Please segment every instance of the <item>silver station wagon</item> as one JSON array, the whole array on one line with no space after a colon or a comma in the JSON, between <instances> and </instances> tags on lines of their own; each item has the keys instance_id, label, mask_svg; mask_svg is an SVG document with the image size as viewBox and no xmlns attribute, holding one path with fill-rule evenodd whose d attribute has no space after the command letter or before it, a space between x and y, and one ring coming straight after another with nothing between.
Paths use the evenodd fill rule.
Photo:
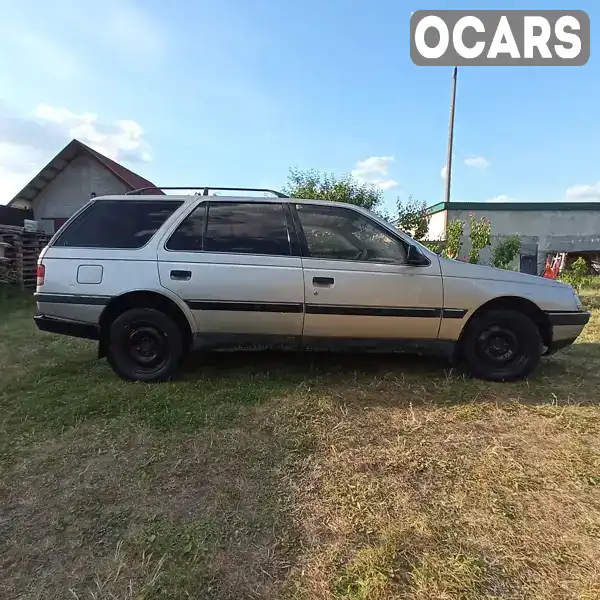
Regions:
<instances>
[{"instance_id":1,"label":"silver station wagon","mask_svg":"<svg viewBox=\"0 0 600 600\"><path fill-rule=\"evenodd\" d=\"M541 357L573 343L590 317L570 285L539 277L441 258L368 210L349 204L288 198L275 191L274 197L208 196L209 188L200 188L198 195L166 195L151 187L124 195L93 198L58 231L39 257L36 323L40 330L98 340L99 357L106 356L115 373L128 380L163 381L172 378L189 350L252 346L313 350L400 351L441 351L465 365L475 377L498 381L514 380L532 374Z\"/></svg>"}]
</instances>

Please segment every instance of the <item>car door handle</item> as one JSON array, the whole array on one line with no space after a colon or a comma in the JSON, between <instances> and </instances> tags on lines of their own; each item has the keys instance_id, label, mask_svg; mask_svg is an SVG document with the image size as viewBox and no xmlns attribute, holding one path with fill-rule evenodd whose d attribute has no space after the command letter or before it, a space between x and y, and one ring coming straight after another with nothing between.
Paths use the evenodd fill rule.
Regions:
<instances>
[{"instance_id":1,"label":"car door handle","mask_svg":"<svg viewBox=\"0 0 600 600\"><path fill-rule=\"evenodd\" d=\"M185 270L171 270L170 273L170 278L173 280L182 280L186 281L191 279L191 271Z\"/></svg>"},{"instance_id":2,"label":"car door handle","mask_svg":"<svg viewBox=\"0 0 600 600\"><path fill-rule=\"evenodd\" d=\"M334 284L334 278L330 277L313 277L313 285L318 286L333 286Z\"/></svg>"}]
</instances>

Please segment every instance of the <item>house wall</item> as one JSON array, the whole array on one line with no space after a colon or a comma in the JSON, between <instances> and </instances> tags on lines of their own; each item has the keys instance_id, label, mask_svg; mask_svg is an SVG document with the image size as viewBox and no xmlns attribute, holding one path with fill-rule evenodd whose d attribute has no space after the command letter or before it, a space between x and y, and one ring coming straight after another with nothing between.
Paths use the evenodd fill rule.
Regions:
<instances>
[{"instance_id":1,"label":"house wall","mask_svg":"<svg viewBox=\"0 0 600 600\"><path fill-rule=\"evenodd\" d=\"M457 218L465 222L465 236L463 240L463 255L466 256L470 247L470 242L468 238L469 228L469 214L473 213L476 219L485 216L491 220L492 226L492 235L519 235L522 242L522 247L531 252L537 243L537 260L538 274L543 268L546 256L546 245L550 236L589 235L600 232L600 211L588 210L507 210L482 211L448 210L448 221ZM490 250L482 253L482 261L490 260Z\"/></svg>"},{"instance_id":2,"label":"house wall","mask_svg":"<svg viewBox=\"0 0 600 600\"><path fill-rule=\"evenodd\" d=\"M446 226L447 222L447 211L443 210L432 215L429 220L427 239L429 241L436 241L445 239Z\"/></svg>"},{"instance_id":3,"label":"house wall","mask_svg":"<svg viewBox=\"0 0 600 600\"><path fill-rule=\"evenodd\" d=\"M86 156L79 156L72 161L57 177L46 186L33 202L33 209L34 217L44 231L48 233L55 233L55 220L61 220L68 219L72 215L94 195L99 196L110 194L123 194L129 191L128 187L110 171L94 160Z\"/></svg>"}]
</instances>

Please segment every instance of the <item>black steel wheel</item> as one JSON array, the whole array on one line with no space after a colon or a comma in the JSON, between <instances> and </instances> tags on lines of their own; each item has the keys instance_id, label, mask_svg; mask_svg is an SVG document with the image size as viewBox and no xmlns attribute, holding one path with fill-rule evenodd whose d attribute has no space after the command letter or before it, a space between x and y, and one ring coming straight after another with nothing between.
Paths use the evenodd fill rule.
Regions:
<instances>
[{"instance_id":1,"label":"black steel wheel","mask_svg":"<svg viewBox=\"0 0 600 600\"><path fill-rule=\"evenodd\" d=\"M538 364L542 353L543 346L538 326L526 315L516 310L498 309L489 311L475 317L469 325L461 342L462 354L469 368L476 378L494 381L510 381L526 377L532 373Z\"/></svg>"},{"instance_id":2,"label":"black steel wheel","mask_svg":"<svg viewBox=\"0 0 600 600\"><path fill-rule=\"evenodd\" d=\"M110 326L107 358L112 368L118 375L127 380L153 382L165 381L172 378L184 355L184 349L182 333L176 323L167 315L157 309L135 308L126 311L117 317Z\"/></svg>"}]
</instances>

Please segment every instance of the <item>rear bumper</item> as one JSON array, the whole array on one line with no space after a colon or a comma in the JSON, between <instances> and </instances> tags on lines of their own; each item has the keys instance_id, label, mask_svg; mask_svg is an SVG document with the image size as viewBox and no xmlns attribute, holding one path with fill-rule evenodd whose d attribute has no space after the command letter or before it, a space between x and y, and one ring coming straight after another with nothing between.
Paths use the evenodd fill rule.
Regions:
<instances>
[{"instance_id":1,"label":"rear bumper","mask_svg":"<svg viewBox=\"0 0 600 600\"><path fill-rule=\"evenodd\" d=\"M39 330L47 332L54 333L93 340L99 340L99 329L97 325L87 323L72 321L64 319L60 319L43 315L35 315L34 320Z\"/></svg>"}]
</instances>

